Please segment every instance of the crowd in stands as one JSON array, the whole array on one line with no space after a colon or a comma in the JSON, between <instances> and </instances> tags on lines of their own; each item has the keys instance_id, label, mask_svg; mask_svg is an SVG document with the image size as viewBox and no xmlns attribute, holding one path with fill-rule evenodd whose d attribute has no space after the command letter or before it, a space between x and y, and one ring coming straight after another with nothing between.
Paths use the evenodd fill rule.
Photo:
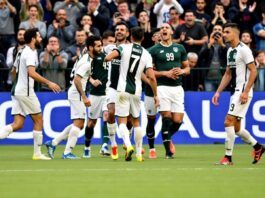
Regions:
<instances>
[{"instance_id":1,"label":"crowd in stands","mask_svg":"<svg viewBox=\"0 0 265 198\"><path fill-rule=\"evenodd\" d=\"M241 32L241 40L252 49L259 72L255 87L255 91L264 91L265 87L265 0L126 0L64 0L59 1L51 0L0 0L0 91L10 91L12 83L9 73L17 52L23 45L23 34L27 28L37 27L43 39L43 43L39 51L39 65L40 71L47 78L59 84L63 90L67 90L71 68L78 57L84 49L86 39L92 35L100 36L104 39L114 39L113 32L116 24L121 21L126 22L129 28L140 26L145 30L145 38L142 44L146 49L154 45L153 37L157 36L157 30L161 24L166 22L170 24L174 30L174 41L183 45L189 54L189 59L196 60L195 65L191 63L192 67L191 75L184 79L184 89L195 91L215 91L226 66L226 52L229 46L223 42L222 33L222 25L228 22L234 22L239 25ZM46 87L41 87L41 91L47 91Z\"/></svg>"}]
</instances>

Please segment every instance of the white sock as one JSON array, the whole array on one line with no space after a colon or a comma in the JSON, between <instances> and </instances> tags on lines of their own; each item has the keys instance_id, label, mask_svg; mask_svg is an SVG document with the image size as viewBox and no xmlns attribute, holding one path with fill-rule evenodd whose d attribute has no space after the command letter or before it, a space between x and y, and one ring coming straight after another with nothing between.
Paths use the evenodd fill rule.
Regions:
<instances>
[{"instance_id":1,"label":"white sock","mask_svg":"<svg viewBox=\"0 0 265 198\"><path fill-rule=\"evenodd\" d=\"M115 134L116 134L116 123L111 123L113 124L107 123L107 126L110 140L111 144L112 147L116 147L117 146Z\"/></svg>"},{"instance_id":2,"label":"white sock","mask_svg":"<svg viewBox=\"0 0 265 198\"><path fill-rule=\"evenodd\" d=\"M235 131L234 126L229 126L231 127L225 127L225 128L227 135L225 142L225 155L232 156L233 150L235 139Z\"/></svg>"},{"instance_id":3,"label":"white sock","mask_svg":"<svg viewBox=\"0 0 265 198\"><path fill-rule=\"evenodd\" d=\"M126 124L123 123L119 125L119 129L125 145L127 148L131 146L130 138L129 135L129 131L126 125Z\"/></svg>"},{"instance_id":4,"label":"white sock","mask_svg":"<svg viewBox=\"0 0 265 198\"><path fill-rule=\"evenodd\" d=\"M37 131L33 130L33 134L34 148L34 155L37 156L41 155L41 147L43 138L42 131Z\"/></svg>"},{"instance_id":5,"label":"white sock","mask_svg":"<svg viewBox=\"0 0 265 198\"><path fill-rule=\"evenodd\" d=\"M11 125L8 125L4 126L4 127L0 129L0 139L3 139L9 136L9 133L10 135L13 131L13 129Z\"/></svg>"},{"instance_id":6,"label":"white sock","mask_svg":"<svg viewBox=\"0 0 265 198\"><path fill-rule=\"evenodd\" d=\"M258 141L254 139L246 129L242 129L237 133L236 134L240 137L241 137L244 142L248 144L251 144L253 147L257 142Z\"/></svg>"},{"instance_id":7,"label":"white sock","mask_svg":"<svg viewBox=\"0 0 265 198\"><path fill-rule=\"evenodd\" d=\"M77 142L79 133L81 131L80 128L76 127L77 126L72 125L69 135L66 146L64 151L64 155L71 153Z\"/></svg>"},{"instance_id":8,"label":"white sock","mask_svg":"<svg viewBox=\"0 0 265 198\"><path fill-rule=\"evenodd\" d=\"M136 149L136 155L141 155L142 149L143 136L144 132L142 128L140 126L135 128L134 129L134 138Z\"/></svg>"},{"instance_id":9,"label":"white sock","mask_svg":"<svg viewBox=\"0 0 265 198\"><path fill-rule=\"evenodd\" d=\"M52 145L54 146L58 146L56 145L60 144L61 141L66 140L70 132L72 125L71 123L70 125L69 125L66 127L64 129L57 137L52 140Z\"/></svg>"}]
</instances>

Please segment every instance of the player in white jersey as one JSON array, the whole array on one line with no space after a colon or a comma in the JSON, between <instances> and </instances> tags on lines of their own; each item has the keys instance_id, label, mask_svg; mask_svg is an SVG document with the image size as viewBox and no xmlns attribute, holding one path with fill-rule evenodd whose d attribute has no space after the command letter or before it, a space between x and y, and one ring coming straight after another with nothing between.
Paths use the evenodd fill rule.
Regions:
<instances>
[{"instance_id":1,"label":"player in white jersey","mask_svg":"<svg viewBox=\"0 0 265 198\"><path fill-rule=\"evenodd\" d=\"M95 36L91 36L86 40L87 53L82 54L76 61L73 68L71 73L71 77L73 80L72 84L68 91L68 99L70 103L71 113L71 119L73 120L73 124L70 125L65 128L61 134L54 139L45 143L47 147L49 156L53 158L56 147L61 141L68 138L66 146L64 152L62 156L63 159L81 159L72 153L72 151L75 146L77 142L79 133L84 126L85 119L86 113L86 107L89 107L91 104L90 100L87 97L85 92L86 86L88 80L91 75L91 63L93 59L97 54L95 54L95 50L98 51L102 49L102 43L100 38Z\"/></svg>"},{"instance_id":2,"label":"player in white jersey","mask_svg":"<svg viewBox=\"0 0 265 198\"><path fill-rule=\"evenodd\" d=\"M260 159L265 150L265 148L254 139L247 130L241 127L241 119L245 117L246 114L253 95L253 86L257 73L255 65L253 56L251 50L244 44L240 41L239 36L240 32L237 24L233 23L227 23L224 27L224 31L223 35L226 42L230 44L230 47L227 53L227 66L226 71L217 90L212 99L213 105L219 105L218 101L220 94L226 87L231 82L232 94L230 100L230 104L229 109L227 115L225 119L225 129L227 136L225 142L225 155L218 164L223 165L232 165L232 156L235 138L235 134L242 138L243 141L253 146L254 150L253 152L254 156L253 164L256 164Z\"/></svg>"},{"instance_id":3,"label":"player in white jersey","mask_svg":"<svg viewBox=\"0 0 265 198\"><path fill-rule=\"evenodd\" d=\"M43 126L42 115L39 101L35 93L34 88L34 80L47 85L53 92L58 92L62 89L56 84L39 75L35 70L38 65L38 59L37 52L36 48L40 47L42 39L39 32L37 28L33 28L26 31L24 35L24 39L26 44L22 49L20 49L16 57L12 71L13 76L15 81L12 90L12 115L14 115L14 120L12 124L3 127L0 131L0 139L6 138L9 134L22 128L27 115L30 115L32 119L34 124L33 129L34 151L32 159L35 160L50 160L50 158L45 156L41 152L42 138L43 140L42 130Z\"/></svg>"},{"instance_id":4,"label":"player in white jersey","mask_svg":"<svg viewBox=\"0 0 265 198\"><path fill-rule=\"evenodd\" d=\"M107 126L111 144L112 150L111 154L111 158L114 160L118 159L118 149L115 137L116 132L115 113L115 106L117 94L117 86L119 75L120 61L120 57L116 57L116 58L112 60L109 69L108 77L108 81L106 91L107 104L108 112ZM109 54L121 44L126 43L127 39L129 35L129 30L125 22L121 22L116 24L115 30L115 34L116 44L114 45L112 44L105 47L104 50L106 54Z\"/></svg>"},{"instance_id":5,"label":"player in white jersey","mask_svg":"<svg viewBox=\"0 0 265 198\"><path fill-rule=\"evenodd\" d=\"M124 143L127 148L125 158L126 162L131 160L134 149L131 144L129 135L129 131L126 125L127 123L127 117L131 115L135 134L134 135L136 147L136 155L137 161L143 161L142 154L142 140L144 133L143 129L140 126L139 115L140 117L140 100L142 91L141 76L146 68L146 75L149 79L150 85L154 94L154 98L156 107L159 103L157 96L157 88L155 76L152 67L152 59L150 54L144 48L140 46L141 41L143 40L144 30L139 27L135 27L131 29L131 41L134 43L128 44L123 44L119 46L117 50L115 50L110 54L106 56L105 60L109 61L116 57L121 56L120 72L117 89L116 113L119 118L119 130L122 136Z\"/></svg>"}]
</instances>

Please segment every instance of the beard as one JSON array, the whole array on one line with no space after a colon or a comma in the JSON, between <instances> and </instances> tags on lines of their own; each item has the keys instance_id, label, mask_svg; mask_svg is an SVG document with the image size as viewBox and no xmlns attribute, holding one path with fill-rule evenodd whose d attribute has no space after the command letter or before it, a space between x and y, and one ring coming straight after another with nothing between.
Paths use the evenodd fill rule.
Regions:
<instances>
[{"instance_id":1,"label":"beard","mask_svg":"<svg viewBox=\"0 0 265 198\"><path fill-rule=\"evenodd\" d=\"M35 44L35 48L37 49L41 49L42 46L41 43L37 42Z\"/></svg>"},{"instance_id":2,"label":"beard","mask_svg":"<svg viewBox=\"0 0 265 198\"><path fill-rule=\"evenodd\" d=\"M16 42L20 45L24 45L25 43L25 41L23 40L19 40Z\"/></svg>"}]
</instances>

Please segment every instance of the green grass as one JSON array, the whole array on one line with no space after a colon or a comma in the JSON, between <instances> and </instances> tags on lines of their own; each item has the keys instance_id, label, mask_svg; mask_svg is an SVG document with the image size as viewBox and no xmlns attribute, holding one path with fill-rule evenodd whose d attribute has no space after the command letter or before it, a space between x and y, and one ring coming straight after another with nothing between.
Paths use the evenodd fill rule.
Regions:
<instances>
[{"instance_id":1,"label":"green grass","mask_svg":"<svg viewBox=\"0 0 265 198\"><path fill-rule=\"evenodd\" d=\"M31 158L33 148L30 146L0 146L0 198L13 197L17 198L20 197L72 197L77 198L81 197L128 198L130 197L135 198L141 197L146 198L185 197L251 197L256 196L263 197L265 190L265 159L262 159L260 163L256 165L251 164L252 158L250 155L251 148L247 145L236 145L234 153L234 166L217 166L213 164L222 157L224 150L222 145L177 145L176 150L175 159L171 160L164 159L164 150L161 146L157 146L158 158L153 160L146 158L144 162L136 162L134 158L132 162L125 162L122 149L119 149L120 158L116 161L112 161L110 158L102 157L98 154L99 146L93 146L92 155L92 159L84 159L72 161L59 159L63 150L63 146L59 146L56 151L55 159L51 161L32 161ZM82 154L82 147L78 146L74 153L80 155Z\"/></svg>"}]
</instances>

